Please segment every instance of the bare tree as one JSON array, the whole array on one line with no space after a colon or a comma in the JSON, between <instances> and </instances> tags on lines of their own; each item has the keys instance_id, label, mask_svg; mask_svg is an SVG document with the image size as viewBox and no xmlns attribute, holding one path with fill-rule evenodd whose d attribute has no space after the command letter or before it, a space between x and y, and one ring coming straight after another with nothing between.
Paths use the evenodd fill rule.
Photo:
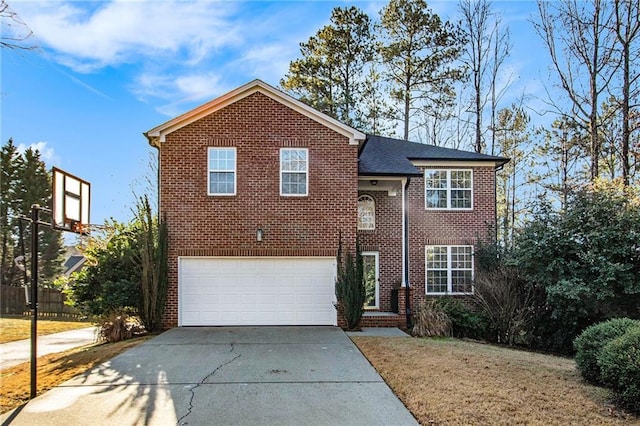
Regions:
<instances>
[{"instance_id":1,"label":"bare tree","mask_svg":"<svg viewBox=\"0 0 640 426\"><path fill-rule=\"evenodd\" d=\"M502 31L500 18L492 9L492 4L487 0L461 0L459 7L462 18L461 26L467 41L462 58L469 70L473 93L471 112L474 117L474 131L475 135L474 148L476 152L483 152L487 146L484 137L483 117L487 103L491 101L491 130L495 125L496 113L499 91L496 86L500 69L510 50L508 29ZM491 153L495 143L495 135L492 135Z\"/></svg>"},{"instance_id":2,"label":"bare tree","mask_svg":"<svg viewBox=\"0 0 640 426\"><path fill-rule=\"evenodd\" d=\"M559 80L560 86L568 98L568 106L558 102L558 95L550 96L549 103L563 117L572 118L585 129L589 137L590 177L592 181L599 176L599 163L601 151L601 140L598 132L600 97L608 89L617 67L613 52L614 34L610 31L613 15L610 5L606 0L560 0L552 2L538 0L538 22L534 22L535 29L544 42L551 58L552 68Z\"/></svg>"},{"instance_id":3,"label":"bare tree","mask_svg":"<svg viewBox=\"0 0 640 426\"><path fill-rule=\"evenodd\" d=\"M5 0L0 0L0 22L8 31L6 36L4 28L0 40L0 48L6 48L14 50L18 49L25 50L34 50L38 47L27 42L33 35L33 33L27 25L19 16L16 12L11 9Z\"/></svg>"},{"instance_id":4,"label":"bare tree","mask_svg":"<svg viewBox=\"0 0 640 426\"><path fill-rule=\"evenodd\" d=\"M637 98L640 89L638 85L640 74L636 65L640 59L640 0L615 0L615 18L614 25L618 48L620 50L622 63L620 69L622 76L622 92L620 102L620 107L622 115L622 129L620 154L622 177L625 185L629 185L630 164L629 153L632 129L631 124L632 109L637 109L637 104L633 106L633 100Z\"/></svg>"}]
</instances>

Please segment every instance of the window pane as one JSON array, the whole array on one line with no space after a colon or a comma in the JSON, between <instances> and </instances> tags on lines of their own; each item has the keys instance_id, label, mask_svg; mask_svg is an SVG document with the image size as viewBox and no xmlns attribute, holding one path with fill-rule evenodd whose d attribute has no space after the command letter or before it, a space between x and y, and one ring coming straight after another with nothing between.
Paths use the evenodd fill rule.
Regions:
<instances>
[{"instance_id":1,"label":"window pane","mask_svg":"<svg viewBox=\"0 0 640 426\"><path fill-rule=\"evenodd\" d=\"M375 203L371 197L367 196L359 197L358 204L358 229L375 229Z\"/></svg>"},{"instance_id":2,"label":"window pane","mask_svg":"<svg viewBox=\"0 0 640 426\"><path fill-rule=\"evenodd\" d=\"M299 194L303 195L307 193L306 182L306 173L282 173L282 194Z\"/></svg>"},{"instance_id":3,"label":"window pane","mask_svg":"<svg viewBox=\"0 0 640 426\"><path fill-rule=\"evenodd\" d=\"M432 190L428 189L426 192L426 204L427 208L447 208L447 195L446 190Z\"/></svg>"},{"instance_id":4,"label":"window pane","mask_svg":"<svg viewBox=\"0 0 640 426\"><path fill-rule=\"evenodd\" d=\"M234 194L234 187L235 173L231 172L210 172L210 185L209 192L212 194Z\"/></svg>"},{"instance_id":5,"label":"window pane","mask_svg":"<svg viewBox=\"0 0 640 426\"><path fill-rule=\"evenodd\" d=\"M451 208L471 208L471 190L451 190Z\"/></svg>"},{"instance_id":6,"label":"window pane","mask_svg":"<svg viewBox=\"0 0 640 426\"><path fill-rule=\"evenodd\" d=\"M447 247L428 247L426 252L427 260L427 269L442 269L446 270L448 268L447 261Z\"/></svg>"},{"instance_id":7,"label":"window pane","mask_svg":"<svg viewBox=\"0 0 640 426\"><path fill-rule=\"evenodd\" d=\"M446 171L440 170L427 170L425 173L425 180L427 188L447 188L447 175Z\"/></svg>"},{"instance_id":8,"label":"window pane","mask_svg":"<svg viewBox=\"0 0 640 426\"><path fill-rule=\"evenodd\" d=\"M472 254L471 247L467 247L465 246L461 247L457 247L453 246L455 247L451 247L451 267L454 269L472 269Z\"/></svg>"},{"instance_id":9,"label":"window pane","mask_svg":"<svg viewBox=\"0 0 640 426\"><path fill-rule=\"evenodd\" d=\"M472 186L471 181L471 171L467 170L461 171L451 171L451 188L462 188L471 189Z\"/></svg>"},{"instance_id":10,"label":"window pane","mask_svg":"<svg viewBox=\"0 0 640 426\"><path fill-rule=\"evenodd\" d=\"M377 305L376 296L376 272L375 268L376 264L375 260L375 256L371 255L362 255L363 263L363 272L365 288L365 298L364 307L374 307Z\"/></svg>"},{"instance_id":11,"label":"window pane","mask_svg":"<svg viewBox=\"0 0 640 426\"><path fill-rule=\"evenodd\" d=\"M234 171L235 167L236 153L234 149L224 148L220 149L216 148L217 149L209 149L209 170L214 171Z\"/></svg>"},{"instance_id":12,"label":"window pane","mask_svg":"<svg viewBox=\"0 0 640 426\"><path fill-rule=\"evenodd\" d=\"M469 270L464 270L460 271L452 270L452 292L457 293L468 293L472 292L472 272Z\"/></svg>"},{"instance_id":13,"label":"window pane","mask_svg":"<svg viewBox=\"0 0 640 426\"><path fill-rule=\"evenodd\" d=\"M282 171L296 171L307 172L307 151L302 149L283 149L281 152L281 167Z\"/></svg>"},{"instance_id":14,"label":"window pane","mask_svg":"<svg viewBox=\"0 0 640 426\"><path fill-rule=\"evenodd\" d=\"M447 271L437 270L428 270L426 280L427 278L427 293L447 293Z\"/></svg>"}]
</instances>

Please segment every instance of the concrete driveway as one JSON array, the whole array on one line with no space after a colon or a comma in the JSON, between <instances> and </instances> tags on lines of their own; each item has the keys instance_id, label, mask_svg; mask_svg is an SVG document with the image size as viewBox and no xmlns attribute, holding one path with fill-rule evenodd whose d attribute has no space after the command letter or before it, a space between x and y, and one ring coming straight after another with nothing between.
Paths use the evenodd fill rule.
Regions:
<instances>
[{"instance_id":1,"label":"concrete driveway","mask_svg":"<svg viewBox=\"0 0 640 426\"><path fill-rule=\"evenodd\" d=\"M226 327L222 328L175 328L130 350L85 374L69 381L35 399L20 409L2 416L3 424L22 425L244 425L416 425L416 421L341 329L333 327Z\"/></svg>"}]
</instances>

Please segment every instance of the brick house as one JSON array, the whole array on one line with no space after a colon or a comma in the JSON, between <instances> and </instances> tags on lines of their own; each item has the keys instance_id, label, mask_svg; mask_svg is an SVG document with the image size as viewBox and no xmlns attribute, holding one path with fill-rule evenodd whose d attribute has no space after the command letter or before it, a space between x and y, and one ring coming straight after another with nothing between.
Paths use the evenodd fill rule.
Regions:
<instances>
[{"instance_id":1,"label":"brick house","mask_svg":"<svg viewBox=\"0 0 640 426\"><path fill-rule=\"evenodd\" d=\"M166 327L198 325L338 325L335 302L336 253L340 237L351 248L359 235L367 274L368 297L364 325L405 325L407 308L429 295L455 294L466 295L472 292L473 246L495 220L495 172L507 159L363 134L321 113L257 79L225 95L145 132L148 142L159 150L159 210L167 219L169 234L169 288L165 317Z\"/></svg>"}]
</instances>

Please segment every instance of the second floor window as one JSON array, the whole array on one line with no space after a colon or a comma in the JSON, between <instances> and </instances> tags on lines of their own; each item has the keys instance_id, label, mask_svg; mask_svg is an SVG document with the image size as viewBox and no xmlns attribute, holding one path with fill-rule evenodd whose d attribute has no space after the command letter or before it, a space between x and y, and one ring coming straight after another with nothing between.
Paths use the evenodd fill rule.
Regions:
<instances>
[{"instance_id":1,"label":"second floor window","mask_svg":"<svg viewBox=\"0 0 640 426\"><path fill-rule=\"evenodd\" d=\"M208 195L236 195L236 148L209 148L208 153Z\"/></svg>"},{"instance_id":2,"label":"second floor window","mask_svg":"<svg viewBox=\"0 0 640 426\"><path fill-rule=\"evenodd\" d=\"M367 195L363 195L358 198L358 217L357 228L360 230L375 230L375 201L371 196Z\"/></svg>"},{"instance_id":3,"label":"second floor window","mask_svg":"<svg viewBox=\"0 0 640 426\"><path fill-rule=\"evenodd\" d=\"M280 194L286 196L304 196L308 195L308 150L305 148L282 148L280 151Z\"/></svg>"},{"instance_id":4,"label":"second floor window","mask_svg":"<svg viewBox=\"0 0 640 426\"><path fill-rule=\"evenodd\" d=\"M472 209L472 202L473 196L472 189L473 185L472 178L472 170L439 170L429 169L425 171L425 209L456 210L468 210Z\"/></svg>"}]
</instances>

